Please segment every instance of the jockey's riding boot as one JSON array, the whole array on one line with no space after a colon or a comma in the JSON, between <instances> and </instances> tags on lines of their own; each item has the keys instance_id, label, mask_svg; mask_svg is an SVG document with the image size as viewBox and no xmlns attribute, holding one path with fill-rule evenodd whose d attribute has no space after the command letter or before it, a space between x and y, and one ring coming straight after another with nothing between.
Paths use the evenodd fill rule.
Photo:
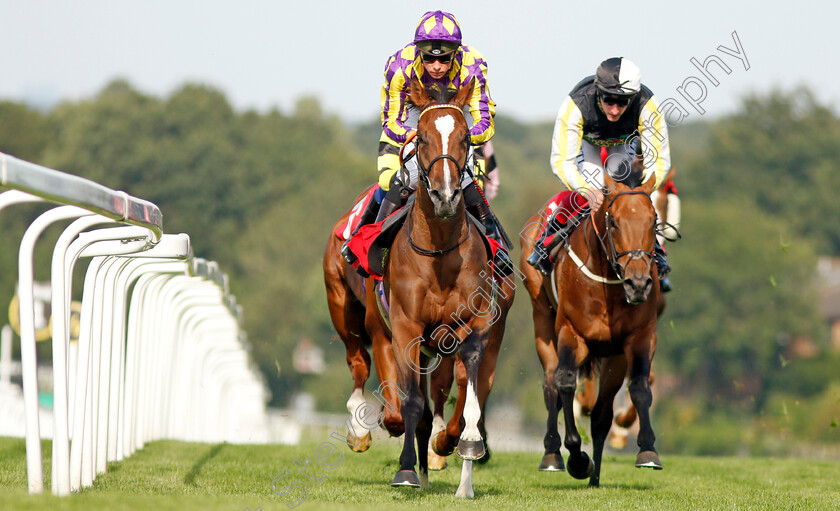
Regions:
<instances>
[{"instance_id":1,"label":"jockey's riding boot","mask_svg":"<svg viewBox=\"0 0 840 511\"><path fill-rule=\"evenodd\" d=\"M483 195L474 182L463 189L465 205L468 211L480 221L484 227L486 236L499 242L500 247L495 251L493 262L494 270L502 277L508 277L513 271L513 263L507 251L506 241L502 235L498 220L493 213Z\"/></svg>"},{"instance_id":2,"label":"jockey's riding boot","mask_svg":"<svg viewBox=\"0 0 840 511\"><path fill-rule=\"evenodd\" d=\"M391 201L387 195L383 199L374 223L382 221L396 211L401 207L401 203Z\"/></svg>"},{"instance_id":3,"label":"jockey's riding boot","mask_svg":"<svg viewBox=\"0 0 840 511\"><path fill-rule=\"evenodd\" d=\"M672 289L670 280L667 274L671 271L671 268L667 261L666 257L667 255L662 245L657 241L654 248L654 259L657 266L660 282L660 290L663 292L668 292Z\"/></svg>"},{"instance_id":4,"label":"jockey's riding boot","mask_svg":"<svg viewBox=\"0 0 840 511\"><path fill-rule=\"evenodd\" d=\"M556 218L556 213L548 221L546 227L534 246L534 250L527 260L528 263L540 271L543 275L548 276L553 270L554 264L551 260L549 255L556 246L566 240L579 221L582 211L578 211L562 225ZM546 245L547 238L549 240Z\"/></svg>"},{"instance_id":5,"label":"jockey's riding boot","mask_svg":"<svg viewBox=\"0 0 840 511\"><path fill-rule=\"evenodd\" d=\"M343 257L348 264L352 264L357 258L350 250L348 246L349 238L342 245L340 251Z\"/></svg>"}]
</instances>

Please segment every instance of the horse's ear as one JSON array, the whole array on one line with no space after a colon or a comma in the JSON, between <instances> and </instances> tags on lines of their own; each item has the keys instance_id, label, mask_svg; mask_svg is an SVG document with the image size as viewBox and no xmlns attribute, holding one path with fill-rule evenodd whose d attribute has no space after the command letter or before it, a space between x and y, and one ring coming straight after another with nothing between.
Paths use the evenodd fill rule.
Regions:
<instances>
[{"instance_id":1,"label":"horse's ear","mask_svg":"<svg viewBox=\"0 0 840 511\"><path fill-rule=\"evenodd\" d=\"M420 79L413 79L410 84L408 101L421 110L425 109L432 101L432 98L430 97Z\"/></svg>"},{"instance_id":2,"label":"horse's ear","mask_svg":"<svg viewBox=\"0 0 840 511\"><path fill-rule=\"evenodd\" d=\"M453 98L452 103L460 107L462 107L469 104L471 98L476 84L476 80L474 76L468 85L461 88L458 92Z\"/></svg>"},{"instance_id":3,"label":"horse's ear","mask_svg":"<svg viewBox=\"0 0 840 511\"><path fill-rule=\"evenodd\" d=\"M642 183L641 188L643 191L649 195L653 192L656 182L656 174L654 171L646 181Z\"/></svg>"},{"instance_id":4,"label":"horse's ear","mask_svg":"<svg viewBox=\"0 0 840 511\"><path fill-rule=\"evenodd\" d=\"M613 179L608 170L604 169L603 173L604 184L606 189L611 191L616 189L618 183L619 182ZM597 171L597 166L584 161L584 168L583 175L592 175L592 173ZM587 172L586 167L588 165L592 165L593 168L591 172Z\"/></svg>"},{"instance_id":5,"label":"horse's ear","mask_svg":"<svg viewBox=\"0 0 840 511\"><path fill-rule=\"evenodd\" d=\"M659 186L664 186L670 181L672 181L676 173L676 166L672 166L666 174L662 181L661 185Z\"/></svg>"}]
</instances>

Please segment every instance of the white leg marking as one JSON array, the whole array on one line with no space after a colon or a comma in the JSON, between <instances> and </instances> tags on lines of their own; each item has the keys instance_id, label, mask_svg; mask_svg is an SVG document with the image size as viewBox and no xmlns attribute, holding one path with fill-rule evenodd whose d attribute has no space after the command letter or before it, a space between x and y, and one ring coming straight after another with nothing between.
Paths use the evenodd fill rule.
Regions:
<instances>
[{"instance_id":1,"label":"white leg marking","mask_svg":"<svg viewBox=\"0 0 840 511\"><path fill-rule=\"evenodd\" d=\"M448 143L449 137L454 129L455 125L454 118L450 115L446 115L435 120L435 125L441 136L442 146L442 154L448 154ZM447 198L452 195L452 186L449 167L450 163L448 159L443 159L444 171L444 177L445 193Z\"/></svg>"},{"instance_id":2,"label":"white leg marking","mask_svg":"<svg viewBox=\"0 0 840 511\"><path fill-rule=\"evenodd\" d=\"M433 425L431 435L431 439L433 439L442 431L447 427L441 415L435 415L433 421Z\"/></svg>"},{"instance_id":3,"label":"white leg marking","mask_svg":"<svg viewBox=\"0 0 840 511\"><path fill-rule=\"evenodd\" d=\"M471 382L468 380L466 401L464 411L465 428L461 435L461 439L469 441L474 441L481 440L481 435L477 426L481 415L480 407L475 390Z\"/></svg>"},{"instance_id":4,"label":"white leg marking","mask_svg":"<svg viewBox=\"0 0 840 511\"><path fill-rule=\"evenodd\" d=\"M460 483L457 489L455 496L461 498L474 498L474 493L471 479L472 473L472 466L473 462L470 460L463 460Z\"/></svg>"},{"instance_id":5,"label":"white leg marking","mask_svg":"<svg viewBox=\"0 0 840 511\"><path fill-rule=\"evenodd\" d=\"M351 395L347 403L347 408L351 415L352 425L357 435L364 436L369 430L357 420L355 410L366 402L362 389L355 389Z\"/></svg>"}]
</instances>

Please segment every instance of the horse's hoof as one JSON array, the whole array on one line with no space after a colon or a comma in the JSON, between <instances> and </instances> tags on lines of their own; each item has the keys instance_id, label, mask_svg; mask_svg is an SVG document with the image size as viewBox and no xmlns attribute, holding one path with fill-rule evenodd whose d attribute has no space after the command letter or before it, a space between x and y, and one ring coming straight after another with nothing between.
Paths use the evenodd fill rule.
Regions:
<instances>
[{"instance_id":1,"label":"horse's hoof","mask_svg":"<svg viewBox=\"0 0 840 511\"><path fill-rule=\"evenodd\" d=\"M546 453L543 457L538 470L541 471L565 471L566 469L562 457L559 453Z\"/></svg>"},{"instance_id":2,"label":"horse's hoof","mask_svg":"<svg viewBox=\"0 0 840 511\"><path fill-rule=\"evenodd\" d=\"M635 467L640 468L652 468L656 470L662 470L663 467L659 458L658 454L654 451L641 451L637 456Z\"/></svg>"},{"instance_id":3,"label":"horse's hoof","mask_svg":"<svg viewBox=\"0 0 840 511\"><path fill-rule=\"evenodd\" d=\"M470 487L466 488L466 489L459 486L454 497L459 498L466 498L470 499L474 498L474 490Z\"/></svg>"},{"instance_id":4,"label":"horse's hoof","mask_svg":"<svg viewBox=\"0 0 840 511\"><path fill-rule=\"evenodd\" d=\"M618 450L622 450L627 447L628 439L628 433L626 429L622 428L614 428L609 432L608 442L611 448Z\"/></svg>"},{"instance_id":5,"label":"horse's hoof","mask_svg":"<svg viewBox=\"0 0 840 511\"><path fill-rule=\"evenodd\" d=\"M428 454L428 466L429 470L439 471L447 468L447 460L445 456L441 456L434 452L433 449L429 449Z\"/></svg>"},{"instance_id":6,"label":"horse's hoof","mask_svg":"<svg viewBox=\"0 0 840 511\"><path fill-rule=\"evenodd\" d=\"M459 440L456 450L457 457L467 460L477 460L484 456L486 451L483 440L472 441L464 440Z\"/></svg>"},{"instance_id":7,"label":"horse's hoof","mask_svg":"<svg viewBox=\"0 0 840 511\"><path fill-rule=\"evenodd\" d=\"M361 453L366 451L370 448L372 441L372 436L369 431L366 435L362 436L358 436L355 442L352 438L348 436L348 445L353 452Z\"/></svg>"},{"instance_id":8,"label":"horse's hoof","mask_svg":"<svg viewBox=\"0 0 840 511\"><path fill-rule=\"evenodd\" d=\"M590 477L594 472L594 463L590 457L585 452L581 452L580 457L575 460L570 454L567 464L567 472L573 477L577 479L584 479Z\"/></svg>"},{"instance_id":9,"label":"horse's hoof","mask_svg":"<svg viewBox=\"0 0 840 511\"><path fill-rule=\"evenodd\" d=\"M422 486L419 478L417 474L414 470L401 470L396 473L394 478L391 483L391 486L397 487L401 486L416 487L418 488Z\"/></svg>"},{"instance_id":10,"label":"horse's hoof","mask_svg":"<svg viewBox=\"0 0 840 511\"><path fill-rule=\"evenodd\" d=\"M488 447L487 445L485 454L480 458L476 460L475 459L476 463L483 465L489 462L491 457L491 452L489 449L489 445Z\"/></svg>"},{"instance_id":11,"label":"horse's hoof","mask_svg":"<svg viewBox=\"0 0 840 511\"><path fill-rule=\"evenodd\" d=\"M432 450L436 455L445 457L450 455L454 452L451 449L447 451L440 448L439 440L442 436L445 440L445 431L440 431L437 435L432 437L430 443Z\"/></svg>"}]
</instances>

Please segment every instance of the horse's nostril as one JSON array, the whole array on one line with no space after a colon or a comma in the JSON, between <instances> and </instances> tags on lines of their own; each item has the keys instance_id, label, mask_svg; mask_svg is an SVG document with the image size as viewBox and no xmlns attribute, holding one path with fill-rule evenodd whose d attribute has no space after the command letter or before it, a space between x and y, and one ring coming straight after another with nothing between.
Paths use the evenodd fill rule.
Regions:
<instances>
[{"instance_id":1,"label":"horse's nostril","mask_svg":"<svg viewBox=\"0 0 840 511\"><path fill-rule=\"evenodd\" d=\"M439 191L437 190L431 190L430 192L433 197L439 200L441 199L441 195Z\"/></svg>"}]
</instances>

